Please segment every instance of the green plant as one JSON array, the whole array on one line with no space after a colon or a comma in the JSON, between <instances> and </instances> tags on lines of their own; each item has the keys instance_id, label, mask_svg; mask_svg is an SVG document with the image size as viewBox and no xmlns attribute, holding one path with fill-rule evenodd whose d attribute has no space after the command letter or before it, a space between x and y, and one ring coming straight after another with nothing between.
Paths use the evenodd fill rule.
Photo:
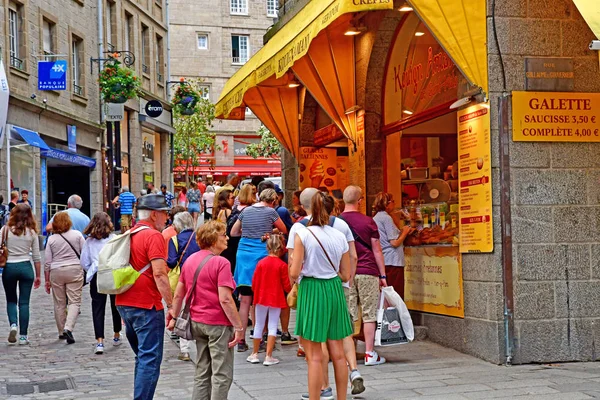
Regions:
<instances>
[{"instance_id":1,"label":"green plant","mask_svg":"<svg viewBox=\"0 0 600 400\"><path fill-rule=\"evenodd\" d=\"M254 158L262 157L279 159L281 154L282 148L280 143L265 126L261 126L257 132L261 139L259 143L247 145L246 154Z\"/></svg>"},{"instance_id":2,"label":"green plant","mask_svg":"<svg viewBox=\"0 0 600 400\"><path fill-rule=\"evenodd\" d=\"M120 54L117 53L109 55L109 59L100 73L98 80L102 97L105 102L112 103L123 103L130 99L137 97L140 87L140 82L134 71L121 65L117 58Z\"/></svg>"},{"instance_id":3,"label":"green plant","mask_svg":"<svg viewBox=\"0 0 600 400\"><path fill-rule=\"evenodd\" d=\"M182 80L181 81L174 94L172 101L174 105L174 109L182 115L192 115L199 100L200 100L200 96L196 90L194 89L192 85Z\"/></svg>"}]
</instances>

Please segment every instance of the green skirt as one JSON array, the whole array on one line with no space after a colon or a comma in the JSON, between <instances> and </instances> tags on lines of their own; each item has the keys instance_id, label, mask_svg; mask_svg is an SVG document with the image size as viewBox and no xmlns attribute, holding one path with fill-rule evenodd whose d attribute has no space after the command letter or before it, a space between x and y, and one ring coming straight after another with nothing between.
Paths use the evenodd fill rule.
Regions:
<instances>
[{"instance_id":1,"label":"green skirt","mask_svg":"<svg viewBox=\"0 0 600 400\"><path fill-rule=\"evenodd\" d=\"M330 279L320 279L304 277L299 284L297 305L296 326L295 334L307 340L324 343L328 340L340 340L351 335L353 330L343 290L341 279L337 277Z\"/></svg>"}]
</instances>

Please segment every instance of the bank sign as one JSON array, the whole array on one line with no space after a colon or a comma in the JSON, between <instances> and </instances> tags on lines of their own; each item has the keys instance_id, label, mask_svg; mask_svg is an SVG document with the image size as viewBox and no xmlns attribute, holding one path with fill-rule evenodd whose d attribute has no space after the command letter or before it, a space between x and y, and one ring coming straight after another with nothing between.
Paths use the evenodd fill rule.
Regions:
<instances>
[{"instance_id":1,"label":"bank sign","mask_svg":"<svg viewBox=\"0 0 600 400\"><path fill-rule=\"evenodd\" d=\"M67 60L58 60L54 61L38 61L38 90L66 90L66 82Z\"/></svg>"}]
</instances>

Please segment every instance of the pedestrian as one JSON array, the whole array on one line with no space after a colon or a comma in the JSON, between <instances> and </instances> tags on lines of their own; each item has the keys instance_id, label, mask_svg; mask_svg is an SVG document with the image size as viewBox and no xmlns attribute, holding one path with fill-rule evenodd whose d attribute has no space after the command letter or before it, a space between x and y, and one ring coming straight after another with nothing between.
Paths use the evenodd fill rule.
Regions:
<instances>
[{"instance_id":1,"label":"pedestrian","mask_svg":"<svg viewBox=\"0 0 600 400\"><path fill-rule=\"evenodd\" d=\"M216 205L214 205L213 210L213 219L217 220L226 224L232 212L232 208L235 200L232 190L226 189L220 191L218 196Z\"/></svg>"},{"instance_id":2,"label":"pedestrian","mask_svg":"<svg viewBox=\"0 0 600 400\"><path fill-rule=\"evenodd\" d=\"M28 190L24 189L21 192L21 199L17 202L18 204L23 203L27 204L31 207L32 207L32 203L31 202L28 198Z\"/></svg>"},{"instance_id":3,"label":"pedestrian","mask_svg":"<svg viewBox=\"0 0 600 400\"><path fill-rule=\"evenodd\" d=\"M168 247L170 240L178 234L173 224L168 225L161 233L164 239L165 239L166 257L168 257ZM174 221L175 216L180 213L185 211L185 208L180 206L175 206L169 210L169 221Z\"/></svg>"},{"instance_id":4,"label":"pedestrian","mask_svg":"<svg viewBox=\"0 0 600 400\"><path fill-rule=\"evenodd\" d=\"M227 223L227 230L226 232L229 238L227 249L223 251L221 255L227 259L231 264L232 274L234 274L236 268L237 252L241 236L240 234L234 235L230 232L237 221L241 212L247 207L255 203L255 195L254 193L255 189L252 185L247 184L241 190L237 198L239 205L234 205L231 213L229 216Z\"/></svg>"},{"instance_id":5,"label":"pedestrian","mask_svg":"<svg viewBox=\"0 0 600 400\"><path fill-rule=\"evenodd\" d=\"M359 212L360 203L364 200L361 187L350 185L344 190L343 198L345 205L344 211L340 216L348 225L354 237L358 257L356 274L354 278L354 282L347 294L348 307L353 321L358 321L358 303L362 309L362 323L365 339L365 366L379 365L386 362L385 358L379 355L374 349L374 344L380 288L387 286L384 257L381 248L379 231L376 222L371 218Z\"/></svg>"},{"instance_id":6,"label":"pedestrian","mask_svg":"<svg viewBox=\"0 0 600 400\"><path fill-rule=\"evenodd\" d=\"M31 208L23 203L14 207L10 214L8 222L0 231L0 240L5 243L8 251L8 258L2 274L2 281L5 293L8 318L10 326L8 342L12 344L17 343L17 330L19 335L19 345L29 345L28 334L28 329L30 317L30 298L32 287L38 290L41 280L40 275L41 271L39 243L37 232L37 226ZM31 264L33 260L34 269Z\"/></svg>"},{"instance_id":7,"label":"pedestrian","mask_svg":"<svg viewBox=\"0 0 600 400\"><path fill-rule=\"evenodd\" d=\"M97 287L97 275L99 254L103 247L113 236L114 227L110 219L109 215L104 212L98 212L93 217L90 223L83 232L87 236L81 254L81 266L86 272L86 281L89 285L92 302L92 314L94 331L97 342L95 349L95 354L103 354L104 350L104 327L106 303L108 295L98 292ZM120 333L122 328L121 317L116 307L116 295L110 295L110 305L114 332L112 342L114 346L119 346L122 342L120 337Z\"/></svg>"},{"instance_id":8,"label":"pedestrian","mask_svg":"<svg viewBox=\"0 0 600 400\"><path fill-rule=\"evenodd\" d=\"M266 235L273 233L287 233L286 227L274 208L277 200L277 195L273 189L266 189L261 193L260 202L246 208L241 212L231 230L231 234L235 236L242 236L238 245L237 260L234 276L240 296L240 314L244 331L244 337L248 322L249 311L252 301L252 280L255 269L259 261L268 255L265 241ZM237 351L241 352L248 351L245 339L239 343Z\"/></svg>"},{"instance_id":9,"label":"pedestrian","mask_svg":"<svg viewBox=\"0 0 600 400\"><path fill-rule=\"evenodd\" d=\"M302 192L303 191L295 191L292 198L293 211L291 216L293 221L296 222L298 221L307 215L306 211L305 211L300 202L300 196Z\"/></svg>"},{"instance_id":10,"label":"pedestrian","mask_svg":"<svg viewBox=\"0 0 600 400\"><path fill-rule=\"evenodd\" d=\"M190 188L187 192L187 208L188 212L192 215L194 222L194 227L196 226L198 218L199 213L201 212L200 199L202 195L200 191L196 182L192 181L190 184Z\"/></svg>"},{"instance_id":11,"label":"pedestrian","mask_svg":"<svg viewBox=\"0 0 600 400\"><path fill-rule=\"evenodd\" d=\"M160 374L160 368L163 352L163 339L165 327L165 319L162 300L166 302L167 308L171 308L172 296L167 273L167 266L165 261L166 248L164 239L160 233L166 222L169 208L163 195L150 194L141 198L138 204L138 226L145 226L150 229L144 229L131 236L130 251L130 264L138 272L150 263L150 268L140 275L131 288L125 292L116 296L116 302L117 308L126 325L126 336L135 355L134 390L133 396L135 400L149 400L153 398Z\"/></svg>"},{"instance_id":12,"label":"pedestrian","mask_svg":"<svg viewBox=\"0 0 600 400\"><path fill-rule=\"evenodd\" d=\"M349 248L346 237L339 231L329 226L330 218L325 203L330 202L333 209L333 199L325 193L319 192L312 198L311 206L312 216L306 229L299 229L294 238L294 248L290 276L292 280L299 281L296 322L296 334L302 338L305 347L308 365L308 387L309 395L303 397L313 400L321 398L321 393L323 374L323 358L322 343L327 342L331 359L333 363L335 375L337 400L346 399L348 374L342 339L351 335L353 331L343 291L342 282L350 280L351 270ZM331 391L323 397L331 397Z\"/></svg>"},{"instance_id":13,"label":"pedestrian","mask_svg":"<svg viewBox=\"0 0 600 400\"><path fill-rule=\"evenodd\" d=\"M169 191L167 189L167 185L165 184L161 184L160 189L161 194L164 196L168 207L170 208L173 207L173 201L175 198L173 194Z\"/></svg>"},{"instance_id":14,"label":"pedestrian","mask_svg":"<svg viewBox=\"0 0 600 400\"><path fill-rule=\"evenodd\" d=\"M403 244L406 237L412 233L413 229L406 225L400 230L394 222L390 214L395 209L395 202L391 193L380 192L376 196L373 207L373 209L376 213L373 218L378 228L382 252L384 257L386 276L386 282L393 287L396 292L404 299L404 266L405 262L404 255L404 248Z\"/></svg>"},{"instance_id":15,"label":"pedestrian","mask_svg":"<svg viewBox=\"0 0 600 400\"><path fill-rule=\"evenodd\" d=\"M177 197L177 205L184 207L186 207L186 211L187 209L187 197L186 192L187 194L187 188L185 187L181 187Z\"/></svg>"},{"instance_id":16,"label":"pedestrian","mask_svg":"<svg viewBox=\"0 0 600 400\"><path fill-rule=\"evenodd\" d=\"M7 223L10 212L9 208L8 206L3 204L4 199L2 195L0 195L0 227L2 227Z\"/></svg>"},{"instance_id":17,"label":"pedestrian","mask_svg":"<svg viewBox=\"0 0 600 400\"><path fill-rule=\"evenodd\" d=\"M289 211L283 204L284 193L282 189L278 185L274 185L274 188L278 196L278 200L277 205L275 208L280 217L284 223L288 231L290 230L294 222L291 216Z\"/></svg>"},{"instance_id":18,"label":"pedestrian","mask_svg":"<svg viewBox=\"0 0 600 400\"><path fill-rule=\"evenodd\" d=\"M282 309L288 308L285 293L291 292L291 287L287 264L279 258L286 252L284 235L274 234L269 236L267 243L268 256L262 259L258 264L252 280L252 287L254 295L254 303L256 317L253 338L253 352L246 360L253 364L260 363L258 355L259 349L263 334L263 330L268 320L268 334L266 356L263 365L268 366L279 364L279 360L273 357L273 352L277 335L278 324Z\"/></svg>"},{"instance_id":19,"label":"pedestrian","mask_svg":"<svg viewBox=\"0 0 600 400\"><path fill-rule=\"evenodd\" d=\"M72 222L67 211L61 211L55 215L52 227L53 233L48 239L45 251L45 289L48 294L52 293L54 305L54 316L60 339L66 339L67 344L75 343L73 332L80 312L82 289L84 282L84 275L80 260L81 253L85 240L81 232L72 229Z\"/></svg>"},{"instance_id":20,"label":"pedestrian","mask_svg":"<svg viewBox=\"0 0 600 400\"><path fill-rule=\"evenodd\" d=\"M217 221L209 221L196 230L195 240L202 250L190 256L184 264L173 302L173 307L168 313L169 329L173 329L176 319L179 314L183 300L190 303L191 332L196 344L198 357L194 382L193 400L226 400L233 380L234 358L233 347L242 339L244 330L232 296L235 285L231 272L231 268L228 261L219 255L227 246L226 225Z\"/></svg>"},{"instance_id":21,"label":"pedestrian","mask_svg":"<svg viewBox=\"0 0 600 400\"><path fill-rule=\"evenodd\" d=\"M10 211L18 204L19 198L19 192L14 190L10 192L11 199L8 205Z\"/></svg>"},{"instance_id":22,"label":"pedestrian","mask_svg":"<svg viewBox=\"0 0 600 400\"><path fill-rule=\"evenodd\" d=\"M204 208L204 217L205 221L212 219L213 204L215 197L215 189L213 185L208 185L202 197L202 200L204 205L203 210Z\"/></svg>"},{"instance_id":23,"label":"pedestrian","mask_svg":"<svg viewBox=\"0 0 600 400\"><path fill-rule=\"evenodd\" d=\"M90 218L80 210L83 204L82 198L75 193L68 198L67 203L67 212L71 220L73 227L73 229L82 233L90 222ZM53 227L54 215L46 226L46 232L52 233Z\"/></svg>"},{"instance_id":24,"label":"pedestrian","mask_svg":"<svg viewBox=\"0 0 600 400\"><path fill-rule=\"evenodd\" d=\"M111 201L113 205L118 204L120 211L121 216L120 219L120 226L121 234L128 230L133 226L132 222L136 204L137 204L137 200L134 194L130 192L129 186L124 186L121 193Z\"/></svg>"},{"instance_id":25,"label":"pedestrian","mask_svg":"<svg viewBox=\"0 0 600 400\"><path fill-rule=\"evenodd\" d=\"M230 173L227 178L227 183L216 190L215 195L218 198L221 191L224 190L229 190L233 193L237 187L240 181L239 176L235 173Z\"/></svg>"},{"instance_id":26,"label":"pedestrian","mask_svg":"<svg viewBox=\"0 0 600 400\"><path fill-rule=\"evenodd\" d=\"M172 238L168 244L168 252L167 265L171 270L178 266L182 267L189 256L201 250L200 249L195 239L193 217L186 211L176 214L174 218L173 226L177 233L177 236ZM183 338L179 338L180 353L177 358L182 361L191 361L190 355L191 342Z\"/></svg>"}]
</instances>

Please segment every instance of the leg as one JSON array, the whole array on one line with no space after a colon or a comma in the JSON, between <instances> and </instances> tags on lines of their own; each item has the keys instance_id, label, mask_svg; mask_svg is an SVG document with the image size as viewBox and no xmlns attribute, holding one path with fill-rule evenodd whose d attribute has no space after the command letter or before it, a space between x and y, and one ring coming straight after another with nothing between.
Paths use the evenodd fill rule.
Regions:
<instances>
[{"instance_id":1,"label":"leg","mask_svg":"<svg viewBox=\"0 0 600 400\"><path fill-rule=\"evenodd\" d=\"M363 325L365 340L365 344L366 352L370 353L374 351L374 342L376 327L376 322L364 322Z\"/></svg>"},{"instance_id":2,"label":"leg","mask_svg":"<svg viewBox=\"0 0 600 400\"><path fill-rule=\"evenodd\" d=\"M73 331L80 312L81 300L83 284L83 273L80 265L75 265L77 266L62 267L69 270L65 271L70 276L66 282L66 290L67 298L69 299L67 319L65 325L65 329L69 331Z\"/></svg>"},{"instance_id":3,"label":"leg","mask_svg":"<svg viewBox=\"0 0 600 400\"><path fill-rule=\"evenodd\" d=\"M52 294L54 302L54 314L57 327L59 335L65 330L66 314L65 316L66 308L66 301L67 297L66 292L66 288L63 282L62 270L61 272L59 267L58 269L51 270L50 274L50 278L52 289Z\"/></svg>"},{"instance_id":4,"label":"leg","mask_svg":"<svg viewBox=\"0 0 600 400\"><path fill-rule=\"evenodd\" d=\"M27 336L30 316L30 297L32 290L34 279L34 272L30 265L29 266L23 265L21 272L21 277L19 280L19 334L22 336Z\"/></svg>"},{"instance_id":5,"label":"leg","mask_svg":"<svg viewBox=\"0 0 600 400\"><path fill-rule=\"evenodd\" d=\"M160 374L160 370L163 354L163 336L165 328L164 310L158 311L154 308L151 310L135 309L135 316L132 322L138 338L137 367L134 380L134 400L144 400L153 398Z\"/></svg>"},{"instance_id":6,"label":"leg","mask_svg":"<svg viewBox=\"0 0 600 400\"><path fill-rule=\"evenodd\" d=\"M184 339L185 338L179 338L180 352L183 353L187 353L189 354L193 341Z\"/></svg>"},{"instance_id":7,"label":"leg","mask_svg":"<svg viewBox=\"0 0 600 400\"><path fill-rule=\"evenodd\" d=\"M209 334L209 338L208 345L210 353L212 374L211 385L211 400L227 400L229 390L233 381L234 356L233 349L227 346L234 334L233 328L224 326L213 326L205 325L205 329Z\"/></svg>"},{"instance_id":8,"label":"leg","mask_svg":"<svg viewBox=\"0 0 600 400\"><path fill-rule=\"evenodd\" d=\"M379 282L378 277L365 275L357 275L355 278L355 282L358 293L358 297L362 308L362 315L366 352L371 354L374 350L374 341L377 316L377 311L379 300Z\"/></svg>"},{"instance_id":9,"label":"leg","mask_svg":"<svg viewBox=\"0 0 600 400\"><path fill-rule=\"evenodd\" d=\"M194 400L205 400L210 398L211 388L211 378L212 374L210 354L208 344L208 337L203 329L203 325L192 321L192 332L196 345L198 359L197 360L194 379L194 386L192 398Z\"/></svg>"},{"instance_id":10,"label":"leg","mask_svg":"<svg viewBox=\"0 0 600 400\"><path fill-rule=\"evenodd\" d=\"M261 305L255 305L254 307L256 316L254 321L253 342L254 347L253 350L253 354L257 354L259 350L260 342L262 338L262 333L265 326L266 321L269 310L269 308Z\"/></svg>"},{"instance_id":11,"label":"leg","mask_svg":"<svg viewBox=\"0 0 600 400\"><path fill-rule=\"evenodd\" d=\"M104 337L104 328L105 310L107 294L98 293L97 288L97 275L94 275L90 283L90 294L92 301L92 313L95 336L98 342L102 344Z\"/></svg>"},{"instance_id":12,"label":"leg","mask_svg":"<svg viewBox=\"0 0 600 400\"><path fill-rule=\"evenodd\" d=\"M277 330L280 317L281 309L277 308L269 307L268 311L269 313L268 335L266 355L267 357L271 357L274 349L277 336Z\"/></svg>"},{"instance_id":13,"label":"leg","mask_svg":"<svg viewBox=\"0 0 600 400\"><path fill-rule=\"evenodd\" d=\"M122 329L122 320L120 315L116 307L116 296L114 295L110 295L111 314L112 314L113 327L114 337L118 338Z\"/></svg>"},{"instance_id":14,"label":"leg","mask_svg":"<svg viewBox=\"0 0 600 400\"><path fill-rule=\"evenodd\" d=\"M138 366L139 361L137 356L138 352L138 339L137 334L134 328L133 324L135 308L131 307L122 306L118 306L119 313L122 315L126 328L126 336L131 347L133 351L136 356L134 366L134 381L137 374Z\"/></svg>"},{"instance_id":15,"label":"leg","mask_svg":"<svg viewBox=\"0 0 600 400\"><path fill-rule=\"evenodd\" d=\"M322 384L321 389L325 389L329 388L329 383L328 366L330 358L330 356L327 345L326 343L321 343L321 347L323 355L321 364L322 372Z\"/></svg>"},{"instance_id":16,"label":"leg","mask_svg":"<svg viewBox=\"0 0 600 400\"><path fill-rule=\"evenodd\" d=\"M343 339L343 347L347 363L350 371L356 370L358 369L356 355L356 350L354 341L351 335Z\"/></svg>"},{"instance_id":17,"label":"leg","mask_svg":"<svg viewBox=\"0 0 600 400\"><path fill-rule=\"evenodd\" d=\"M250 307L251 306L252 296L242 295L240 295L241 300L240 301L240 316L242 324L242 326L244 330L244 338L246 333L246 329L248 325L248 319Z\"/></svg>"},{"instance_id":18,"label":"leg","mask_svg":"<svg viewBox=\"0 0 600 400\"><path fill-rule=\"evenodd\" d=\"M9 321L9 325L17 325L18 320L17 307L18 298L17 295L17 282L18 284L17 275L17 268L14 263L12 263L5 266L2 276L2 280L4 288L7 305L7 312Z\"/></svg>"},{"instance_id":19,"label":"leg","mask_svg":"<svg viewBox=\"0 0 600 400\"><path fill-rule=\"evenodd\" d=\"M338 400L345 400L347 393L348 371L346 365L346 361L344 353L343 344L341 340L328 340L327 344L329 348L331 358L333 363L336 383L336 394Z\"/></svg>"},{"instance_id":20,"label":"leg","mask_svg":"<svg viewBox=\"0 0 600 400\"><path fill-rule=\"evenodd\" d=\"M282 333L289 333L289 325L291 310L289 307L287 307L280 310L280 318L282 330Z\"/></svg>"},{"instance_id":21,"label":"leg","mask_svg":"<svg viewBox=\"0 0 600 400\"><path fill-rule=\"evenodd\" d=\"M308 368L308 380L309 396L310 400L319 400L323 380L322 365L323 354L322 349L322 343L314 342L304 339L303 343L306 352Z\"/></svg>"}]
</instances>

